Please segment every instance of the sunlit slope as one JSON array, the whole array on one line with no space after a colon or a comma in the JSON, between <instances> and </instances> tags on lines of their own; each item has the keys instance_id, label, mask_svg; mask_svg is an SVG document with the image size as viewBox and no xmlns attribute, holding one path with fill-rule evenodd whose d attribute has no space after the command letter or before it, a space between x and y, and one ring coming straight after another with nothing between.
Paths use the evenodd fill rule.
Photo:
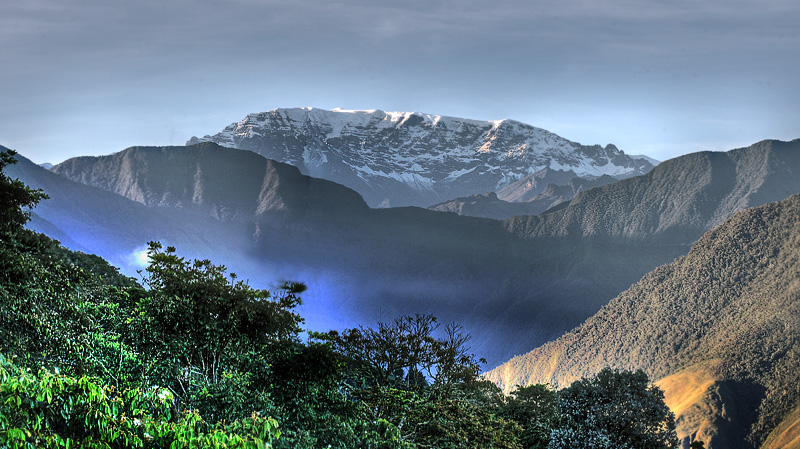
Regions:
<instances>
[{"instance_id":1,"label":"sunlit slope","mask_svg":"<svg viewBox=\"0 0 800 449\"><path fill-rule=\"evenodd\" d=\"M704 235L685 257L651 272L573 331L524 355L516 357L489 373L489 377L508 391L518 384L547 383L563 387L578 378L596 373L605 366L646 370L665 390L669 404L676 411L683 436L698 433L713 447L759 447L769 436L774 448L795 444L793 421L789 415L800 403L800 269L800 195L795 195L786 200L743 211ZM770 435L780 424L786 428L780 434Z\"/></svg>"},{"instance_id":2,"label":"sunlit slope","mask_svg":"<svg viewBox=\"0 0 800 449\"><path fill-rule=\"evenodd\" d=\"M785 418L769 435L763 447L766 449L796 449L800 448L800 407L798 407Z\"/></svg>"}]
</instances>

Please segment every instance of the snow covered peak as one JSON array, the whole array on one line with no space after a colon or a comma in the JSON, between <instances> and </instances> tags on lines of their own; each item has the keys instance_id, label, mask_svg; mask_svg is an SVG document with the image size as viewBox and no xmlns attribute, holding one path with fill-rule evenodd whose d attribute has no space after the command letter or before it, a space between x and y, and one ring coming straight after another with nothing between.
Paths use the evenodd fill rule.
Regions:
<instances>
[{"instance_id":1,"label":"snow covered peak","mask_svg":"<svg viewBox=\"0 0 800 449\"><path fill-rule=\"evenodd\" d=\"M297 166L306 174L339 182L360 192L371 205L414 205L425 206L457 197L497 190L522 177L548 167L561 170L571 170L582 177L594 178L606 174L617 177L641 174L652 168L648 161L627 156L612 145L583 146L540 128L509 119L483 121L416 112L387 112L380 110L349 110L338 108L330 110L307 107L303 108L278 108L265 112L249 114L241 121L233 123L218 133L201 138L193 137L187 144L212 141L224 146L254 151L266 157Z\"/></svg>"}]
</instances>

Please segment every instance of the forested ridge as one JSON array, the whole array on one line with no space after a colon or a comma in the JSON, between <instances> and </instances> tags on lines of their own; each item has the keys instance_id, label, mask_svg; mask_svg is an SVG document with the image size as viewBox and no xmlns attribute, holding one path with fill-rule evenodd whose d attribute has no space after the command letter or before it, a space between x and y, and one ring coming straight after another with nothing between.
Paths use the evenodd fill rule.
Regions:
<instances>
[{"instance_id":1,"label":"forested ridge","mask_svg":"<svg viewBox=\"0 0 800 449\"><path fill-rule=\"evenodd\" d=\"M338 332L304 334L302 318L294 311L306 286L288 281L269 290L254 289L226 269L207 260L185 260L174 248L150 242L149 264L138 279L124 277L99 257L66 250L56 241L23 228L30 215L27 209L46 199L46 195L2 174L0 180L2 223L0 253L0 447L135 447L428 448L617 447L675 447L674 418L664 404L662 392L650 384L645 374L607 370L558 393L541 385L519 389L507 397L493 384L479 378L481 361L468 350L469 338L456 323L442 325L431 315L404 316L370 327L360 327ZM3 152L2 166L13 163L13 152Z\"/></svg>"}]
</instances>

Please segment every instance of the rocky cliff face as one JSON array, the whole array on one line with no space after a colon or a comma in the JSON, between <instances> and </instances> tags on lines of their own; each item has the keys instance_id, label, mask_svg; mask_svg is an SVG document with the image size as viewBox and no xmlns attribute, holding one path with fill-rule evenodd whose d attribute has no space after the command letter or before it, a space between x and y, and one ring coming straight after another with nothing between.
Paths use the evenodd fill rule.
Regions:
<instances>
[{"instance_id":1,"label":"rocky cliff face","mask_svg":"<svg viewBox=\"0 0 800 449\"><path fill-rule=\"evenodd\" d=\"M107 190L149 207L187 209L201 212L221 220L249 220L264 214L316 215L347 214L368 209L357 193L338 184L301 175L296 167L266 159L248 151L227 150L211 142L185 147L134 147L108 156L72 158L52 168L52 172L81 183Z\"/></svg>"},{"instance_id":2,"label":"rocky cliff face","mask_svg":"<svg viewBox=\"0 0 800 449\"><path fill-rule=\"evenodd\" d=\"M498 190L522 178L547 168L566 171L572 170L576 176L591 178L607 175L622 178L646 173L653 167L649 161L628 156L614 146L585 146L565 139L545 130L511 120L481 121L410 112L354 111L303 108L299 109L280 109L249 115L239 122L233 123L217 134L191 138L187 145L209 141L228 147L253 151L266 157L298 167L302 173L340 183L359 192L370 206L427 206L454 198Z\"/></svg>"}]
</instances>

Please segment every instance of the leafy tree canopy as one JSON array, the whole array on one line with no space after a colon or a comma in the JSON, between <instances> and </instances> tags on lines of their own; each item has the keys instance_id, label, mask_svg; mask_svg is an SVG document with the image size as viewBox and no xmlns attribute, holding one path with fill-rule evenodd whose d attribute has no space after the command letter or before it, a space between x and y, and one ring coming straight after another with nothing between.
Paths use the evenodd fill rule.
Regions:
<instances>
[{"instance_id":1,"label":"leafy tree canopy","mask_svg":"<svg viewBox=\"0 0 800 449\"><path fill-rule=\"evenodd\" d=\"M650 385L646 374L641 370L634 372L613 370L607 367L594 377L577 381L557 394L560 422L551 435L550 449L585 448L634 449L639 448L672 449L678 446L674 416L664 402L663 392L655 386Z\"/></svg>"}]
</instances>

